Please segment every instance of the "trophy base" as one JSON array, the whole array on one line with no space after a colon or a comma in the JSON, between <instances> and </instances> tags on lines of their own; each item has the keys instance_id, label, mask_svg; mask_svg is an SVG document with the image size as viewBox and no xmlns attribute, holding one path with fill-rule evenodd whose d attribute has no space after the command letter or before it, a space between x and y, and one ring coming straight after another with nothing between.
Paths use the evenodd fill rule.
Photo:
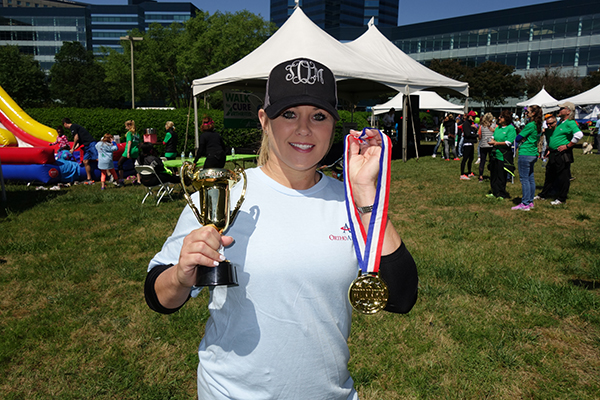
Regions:
<instances>
[{"instance_id":1,"label":"trophy base","mask_svg":"<svg viewBox=\"0 0 600 400\"><path fill-rule=\"evenodd\" d=\"M231 286L238 286L237 273L236 268L228 261L219 262L219 266L211 267L196 265L197 271L196 286L220 286L224 285Z\"/></svg>"}]
</instances>

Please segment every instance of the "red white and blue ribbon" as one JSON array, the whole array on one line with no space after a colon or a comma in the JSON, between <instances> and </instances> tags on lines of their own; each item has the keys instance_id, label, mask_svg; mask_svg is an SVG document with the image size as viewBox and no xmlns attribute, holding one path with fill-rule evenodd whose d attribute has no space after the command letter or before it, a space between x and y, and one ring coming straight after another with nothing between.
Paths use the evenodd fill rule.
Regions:
<instances>
[{"instance_id":1,"label":"red white and blue ribbon","mask_svg":"<svg viewBox=\"0 0 600 400\"><path fill-rule=\"evenodd\" d=\"M346 205L353 242L359 266L363 274L377 274L379 270L379 265L383 243L388 211L391 163L391 141L388 136L379 131L382 141L381 146L381 154L379 162L379 170L375 198L369 224L366 230L363 224L355 202L349 175L349 165L348 154L351 141L357 141L362 144L367 137L366 130L375 128L365 128L358 138L348 134L345 139L344 162L344 177Z\"/></svg>"}]
</instances>

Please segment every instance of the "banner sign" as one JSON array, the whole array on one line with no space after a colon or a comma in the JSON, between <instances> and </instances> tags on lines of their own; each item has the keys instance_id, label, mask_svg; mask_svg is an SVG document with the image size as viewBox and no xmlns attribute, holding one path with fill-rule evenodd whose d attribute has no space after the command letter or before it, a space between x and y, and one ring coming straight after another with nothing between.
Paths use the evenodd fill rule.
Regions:
<instances>
[{"instance_id":1,"label":"banner sign","mask_svg":"<svg viewBox=\"0 0 600 400\"><path fill-rule=\"evenodd\" d=\"M237 91L223 90L224 124L224 128L256 128L261 126L258 118L258 111L262 106L264 97L256 94Z\"/></svg>"}]
</instances>

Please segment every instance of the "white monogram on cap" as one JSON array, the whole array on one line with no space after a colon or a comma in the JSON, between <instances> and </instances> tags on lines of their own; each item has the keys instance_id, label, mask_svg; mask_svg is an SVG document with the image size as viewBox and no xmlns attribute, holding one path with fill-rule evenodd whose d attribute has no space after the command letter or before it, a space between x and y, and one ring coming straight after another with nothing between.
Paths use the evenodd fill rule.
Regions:
<instances>
[{"instance_id":1,"label":"white monogram on cap","mask_svg":"<svg viewBox=\"0 0 600 400\"><path fill-rule=\"evenodd\" d=\"M323 72L323 68L318 69L312 61L306 60L296 60L285 67L285 70L289 72L286 76L286 81L290 81L294 84L309 84L311 85L317 82L317 81L324 85Z\"/></svg>"}]
</instances>

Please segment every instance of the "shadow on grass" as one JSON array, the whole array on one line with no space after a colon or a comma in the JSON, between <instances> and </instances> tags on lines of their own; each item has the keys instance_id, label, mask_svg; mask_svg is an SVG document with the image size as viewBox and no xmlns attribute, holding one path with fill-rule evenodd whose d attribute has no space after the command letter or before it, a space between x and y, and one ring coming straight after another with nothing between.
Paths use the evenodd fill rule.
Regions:
<instances>
[{"instance_id":1,"label":"shadow on grass","mask_svg":"<svg viewBox=\"0 0 600 400\"><path fill-rule=\"evenodd\" d=\"M574 285L580 287L584 288L588 290L593 290L600 289L600 282L588 280L576 279L571 279L569 282Z\"/></svg>"},{"instance_id":2,"label":"shadow on grass","mask_svg":"<svg viewBox=\"0 0 600 400\"><path fill-rule=\"evenodd\" d=\"M7 203L3 205L0 211L0 218L6 218L9 214L16 213L21 213L38 205L41 203L46 202L64 195L68 193L67 191L37 191L29 189L9 191L6 193L7 199Z\"/></svg>"}]
</instances>

